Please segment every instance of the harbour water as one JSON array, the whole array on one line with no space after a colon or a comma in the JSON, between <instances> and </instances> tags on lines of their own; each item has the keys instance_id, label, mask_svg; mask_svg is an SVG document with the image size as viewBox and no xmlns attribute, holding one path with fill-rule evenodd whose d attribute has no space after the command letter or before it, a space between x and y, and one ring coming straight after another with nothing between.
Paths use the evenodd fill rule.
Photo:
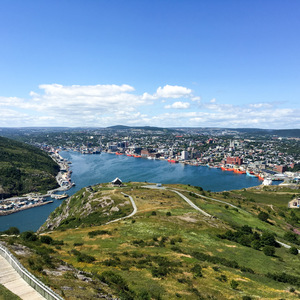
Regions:
<instances>
[{"instance_id":1,"label":"harbour water","mask_svg":"<svg viewBox=\"0 0 300 300\"><path fill-rule=\"evenodd\" d=\"M245 188L258 185L262 183L256 178L242 174L238 174L204 166L192 166L179 163L175 164L169 163L165 161L144 159L105 153L93 155L85 155L75 152L68 152L64 151L59 154L64 158L72 162L71 166L72 174L72 181L77 184L66 193L72 195L83 187L100 183L109 182L118 177L124 182L135 181L157 183L179 183L201 186L204 190L221 191ZM22 231L31 230L36 231L45 221L51 212L61 204L62 200L54 200L53 203L19 212L5 216L0 216L0 232L13 226L17 227Z\"/></svg>"}]
</instances>

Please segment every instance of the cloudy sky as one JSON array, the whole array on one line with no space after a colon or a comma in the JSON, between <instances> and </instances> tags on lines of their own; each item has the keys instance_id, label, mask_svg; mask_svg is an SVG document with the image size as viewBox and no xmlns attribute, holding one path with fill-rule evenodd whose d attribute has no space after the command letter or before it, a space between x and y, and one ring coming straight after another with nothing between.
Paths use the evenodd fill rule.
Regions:
<instances>
[{"instance_id":1,"label":"cloudy sky","mask_svg":"<svg viewBox=\"0 0 300 300\"><path fill-rule=\"evenodd\" d=\"M300 0L266 0L262 1L218 0L129 0L125 1L87 0L30 0L0 0L0 127L41 126L87 126L104 127L118 124L139 126L146 125L169 127L183 126L194 127L219 127L300 128Z\"/></svg>"}]
</instances>

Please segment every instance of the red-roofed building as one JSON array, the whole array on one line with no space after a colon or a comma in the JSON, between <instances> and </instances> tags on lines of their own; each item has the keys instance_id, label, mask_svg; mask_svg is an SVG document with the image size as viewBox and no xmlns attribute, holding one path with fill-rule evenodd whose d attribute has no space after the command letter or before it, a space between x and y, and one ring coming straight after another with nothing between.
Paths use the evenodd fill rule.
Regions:
<instances>
[{"instance_id":1,"label":"red-roofed building","mask_svg":"<svg viewBox=\"0 0 300 300\"><path fill-rule=\"evenodd\" d=\"M226 160L226 164L239 165L243 164L243 159L238 157L227 157Z\"/></svg>"}]
</instances>

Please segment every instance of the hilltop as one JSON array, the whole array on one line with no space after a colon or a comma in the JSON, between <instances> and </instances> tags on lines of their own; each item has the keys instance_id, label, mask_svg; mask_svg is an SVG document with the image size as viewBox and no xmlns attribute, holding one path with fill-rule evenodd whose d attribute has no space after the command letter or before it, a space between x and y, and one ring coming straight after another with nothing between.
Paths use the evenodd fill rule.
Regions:
<instances>
[{"instance_id":1,"label":"hilltop","mask_svg":"<svg viewBox=\"0 0 300 300\"><path fill-rule=\"evenodd\" d=\"M209 299L293 299L298 298L300 287L300 260L293 250L299 246L300 210L288 210L287 204L290 199L299 196L299 190L273 186L264 188L258 187L236 191L214 193L186 185L164 185L161 189L146 188L144 183L127 183L122 187L115 187L105 184L84 188L62 203L49 217L45 224L41 227L39 235L26 232L13 240L8 237L4 238L25 266L67 299L83 298L92 299L99 297L127 299ZM280 246L278 242L289 244L292 250ZM131 204L132 199L138 208L135 214ZM184 198L188 199L197 207L192 207Z\"/></svg>"},{"instance_id":2,"label":"hilltop","mask_svg":"<svg viewBox=\"0 0 300 300\"><path fill-rule=\"evenodd\" d=\"M57 183L55 177L59 170L59 167L46 153L39 149L30 145L6 138L0 136L0 194L5 198L16 195L21 195L30 192L44 192L50 189L57 187Z\"/></svg>"}]
</instances>

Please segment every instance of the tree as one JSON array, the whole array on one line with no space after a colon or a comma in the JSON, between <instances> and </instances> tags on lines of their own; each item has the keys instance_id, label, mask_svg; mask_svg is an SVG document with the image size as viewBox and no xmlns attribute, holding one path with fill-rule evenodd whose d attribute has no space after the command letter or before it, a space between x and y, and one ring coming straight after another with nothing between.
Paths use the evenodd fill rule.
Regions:
<instances>
[{"instance_id":1,"label":"tree","mask_svg":"<svg viewBox=\"0 0 300 300\"><path fill-rule=\"evenodd\" d=\"M251 243L251 247L256 250L259 250L261 246L261 242L258 240L253 240Z\"/></svg>"},{"instance_id":2,"label":"tree","mask_svg":"<svg viewBox=\"0 0 300 300\"><path fill-rule=\"evenodd\" d=\"M290 251L288 252L294 255L298 255L298 249L296 247L292 247L288 250Z\"/></svg>"},{"instance_id":3,"label":"tree","mask_svg":"<svg viewBox=\"0 0 300 300\"><path fill-rule=\"evenodd\" d=\"M295 244L298 244L298 237L295 233L291 232L286 232L284 235L284 239L286 239L286 240Z\"/></svg>"},{"instance_id":4,"label":"tree","mask_svg":"<svg viewBox=\"0 0 300 300\"><path fill-rule=\"evenodd\" d=\"M263 245L273 246L277 246L277 243L273 234L272 233L264 232L261 237L261 241Z\"/></svg>"},{"instance_id":5,"label":"tree","mask_svg":"<svg viewBox=\"0 0 300 300\"><path fill-rule=\"evenodd\" d=\"M53 241L52 237L45 235L44 235L40 237L41 242L47 244L51 244Z\"/></svg>"},{"instance_id":6,"label":"tree","mask_svg":"<svg viewBox=\"0 0 300 300\"><path fill-rule=\"evenodd\" d=\"M275 247L267 245L268 246L263 247L263 251L265 255L270 256L274 256L275 252Z\"/></svg>"},{"instance_id":7,"label":"tree","mask_svg":"<svg viewBox=\"0 0 300 300\"><path fill-rule=\"evenodd\" d=\"M258 218L262 221L266 222L268 219L269 218L269 214L265 212L261 212L258 214Z\"/></svg>"}]
</instances>

